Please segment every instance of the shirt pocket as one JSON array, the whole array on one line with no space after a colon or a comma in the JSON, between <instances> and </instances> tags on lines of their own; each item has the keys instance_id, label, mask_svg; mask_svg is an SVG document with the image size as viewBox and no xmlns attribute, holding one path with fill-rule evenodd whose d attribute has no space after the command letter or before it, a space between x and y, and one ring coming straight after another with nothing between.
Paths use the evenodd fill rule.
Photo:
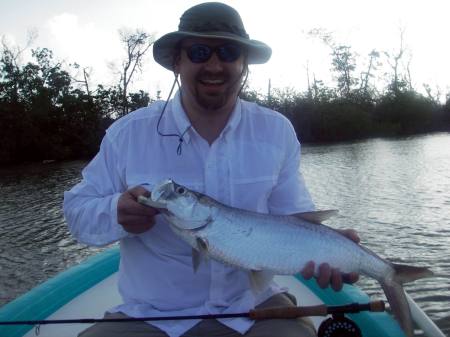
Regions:
<instances>
[{"instance_id":1,"label":"shirt pocket","mask_svg":"<svg viewBox=\"0 0 450 337\"><path fill-rule=\"evenodd\" d=\"M233 188L232 195L232 205L239 208L264 213L268 213L268 200L271 192L276 182L276 176L266 176L262 177L258 177L234 179L232 183Z\"/></svg>"},{"instance_id":2,"label":"shirt pocket","mask_svg":"<svg viewBox=\"0 0 450 337\"><path fill-rule=\"evenodd\" d=\"M240 158L240 160L233 161L231 168L232 205L239 208L264 213L268 213L268 200L273 189L277 182L281 167L280 160L280 155L269 146L263 149L259 148L254 148L254 150L246 153L246 158Z\"/></svg>"}]
</instances>

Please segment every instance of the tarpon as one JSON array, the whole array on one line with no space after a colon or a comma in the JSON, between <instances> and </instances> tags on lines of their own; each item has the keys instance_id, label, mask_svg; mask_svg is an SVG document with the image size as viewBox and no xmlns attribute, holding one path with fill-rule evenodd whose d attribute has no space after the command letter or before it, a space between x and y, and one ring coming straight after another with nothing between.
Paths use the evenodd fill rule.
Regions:
<instances>
[{"instance_id":1,"label":"tarpon","mask_svg":"<svg viewBox=\"0 0 450 337\"><path fill-rule=\"evenodd\" d=\"M356 272L376 279L383 289L393 313L408 336L413 336L412 320L406 296L401 284L432 275L428 268L396 264L387 261L368 249L353 241L336 230L321 223L330 213L329 211L301 213L294 215L277 215L257 213L227 206L203 194L193 191L170 180L164 180L151 191L151 198L140 197L140 202L160 209L176 234L193 246L193 267L197 267L200 258L205 255L221 262L251 271L250 275L255 278L266 273L292 275L300 272L309 261L315 261L316 275L320 264L326 263L344 273Z\"/></svg>"}]
</instances>

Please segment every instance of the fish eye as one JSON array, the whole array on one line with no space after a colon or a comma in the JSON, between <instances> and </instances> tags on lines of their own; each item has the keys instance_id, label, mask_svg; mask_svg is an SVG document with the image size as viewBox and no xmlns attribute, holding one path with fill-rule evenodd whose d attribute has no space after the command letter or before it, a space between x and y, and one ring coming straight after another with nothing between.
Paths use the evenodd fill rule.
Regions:
<instances>
[{"instance_id":1,"label":"fish eye","mask_svg":"<svg viewBox=\"0 0 450 337\"><path fill-rule=\"evenodd\" d=\"M176 190L177 193L180 194L184 194L186 190L184 190L186 189L182 187L178 187Z\"/></svg>"}]
</instances>

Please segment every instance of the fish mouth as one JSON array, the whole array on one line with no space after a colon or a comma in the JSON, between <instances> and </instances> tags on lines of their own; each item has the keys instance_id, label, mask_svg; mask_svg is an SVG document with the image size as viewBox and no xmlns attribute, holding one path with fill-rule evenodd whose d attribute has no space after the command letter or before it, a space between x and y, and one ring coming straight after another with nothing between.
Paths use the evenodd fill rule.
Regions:
<instances>
[{"instance_id":1,"label":"fish mouth","mask_svg":"<svg viewBox=\"0 0 450 337\"><path fill-rule=\"evenodd\" d=\"M171 179L167 179L155 186L155 187L151 192L151 197L152 201L157 202L162 204L166 204L170 196L175 190L174 186L175 184Z\"/></svg>"}]
</instances>

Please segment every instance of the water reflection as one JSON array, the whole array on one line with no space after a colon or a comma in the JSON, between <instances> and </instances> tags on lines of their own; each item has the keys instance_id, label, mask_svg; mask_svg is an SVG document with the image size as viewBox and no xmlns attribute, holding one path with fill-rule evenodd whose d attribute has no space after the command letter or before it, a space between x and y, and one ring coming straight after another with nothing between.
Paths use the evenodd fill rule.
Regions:
<instances>
[{"instance_id":1,"label":"water reflection","mask_svg":"<svg viewBox=\"0 0 450 337\"><path fill-rule=\"evenodd\" d=\"M334 227L351 227L358 230L365 245L394 262L430 266L437 276L426 280L420 280L406 286L407 290L430 315L435 320L448 320L450 310L449 267L450 237L450 138L449 134L438 134L395 140L378 139L353 143L324 146L304 147L302 169L318 209L337 208L341 215L327 222ZM370 294L383 297L382 292L377 283L371 280L363 279L361 283Z\"/></svg>"},{"instance_id":2,"label":"water reflection","mask_svg":"<svg viewBox=\"0 0 450 337\"><path fill-rule=\"evenodd\" d=\"M377 139L352 143L303 147L302 170L318 209L340 209L340 214L326 223L335 227L358 229L365 245L396 262L430 266L438 277L417 281L406 286L407 290L436 322L445 329L450 330L450 291L449 287L450 261L450 134L437 134L396 140ZM77 244L70 236L66 227L61 210L63 192L79 181L81 169L86 162L78 162L27 165L0 170L0 306L59 272L77 263L98 250ZM363 278L360 283L373 297L383 298L383 293L375 281Z\"/></svg>"},{"instance_id":3,"label":"water reflection","mask_svg":"<svg viewBox=\"0 0 450 337\"><path fill-rule=\"evenodd\" d=\"M80 172L85 163L81 162L24 165L0 170L0 305L9 301L43 281L63 270L79 262L85 257L95 250L79 245L71 238L65 225L61 209L63 191L77 182L80 178Z\"/></svg>"}]
</instances>

